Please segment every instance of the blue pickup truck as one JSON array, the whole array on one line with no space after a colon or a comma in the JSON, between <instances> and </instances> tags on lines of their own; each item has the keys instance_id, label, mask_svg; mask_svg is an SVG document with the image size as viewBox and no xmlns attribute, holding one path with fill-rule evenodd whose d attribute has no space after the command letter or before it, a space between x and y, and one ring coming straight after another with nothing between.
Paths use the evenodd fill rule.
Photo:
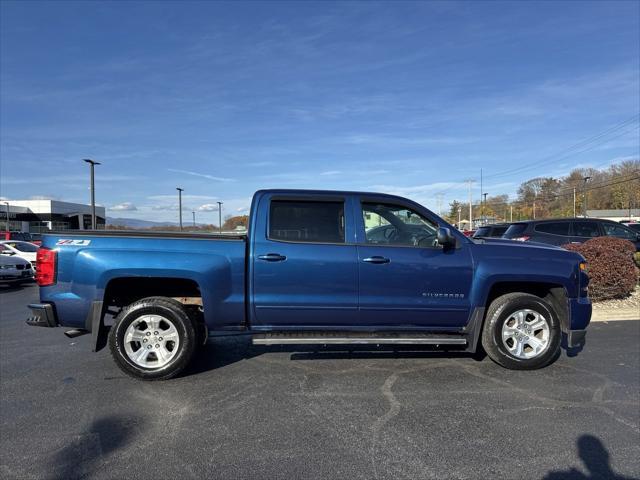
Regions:
<instances>
[{"instance_id":1,"label":"blue pickup truck","mask_svg":"<svg viewBox=\"0 0 640 480\"><path fill-rule=\"evenodd\" d=\"M580 255L556 247L496 239L469 239L427 209L410 200L385 194L335 191L263 190L253 196L248 235L222 235L108 231L64 232L46 235L38 252L37 279L40 286L40 303L30 305L29 326L68 327L68 337L90 332L94 351L108 343L117 366L133 377L150 380L171 378L186 368L196 349L212 335L249 334L255 344L392 344L430 345L473 353L482 348L496 363L511 369L541 369L558 358L561 346L577 350L583 346L591 312L585 261Z\"/></svg>"}]
</instances>

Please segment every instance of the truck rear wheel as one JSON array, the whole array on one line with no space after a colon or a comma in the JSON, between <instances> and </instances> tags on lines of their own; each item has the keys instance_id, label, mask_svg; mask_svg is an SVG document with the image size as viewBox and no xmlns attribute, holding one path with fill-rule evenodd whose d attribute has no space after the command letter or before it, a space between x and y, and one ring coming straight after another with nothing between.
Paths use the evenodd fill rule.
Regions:
<instances>
[{"instance_id":1,"label":"truck rear wheel","mask_svg":"<svg viewBox=\"0 0 640 480\"><path fill-rule=\"evenodd\" d=\"M149 297L140 300L124 308L117 318L109 334L109 344L112 356L119 368L132 377L145 380L162 380L171 378L179 374L190 362L196 348L197 336L193 322L179 302L165 297Z\"/></svg>"},{"instance_id":2,"label":"truck rear wheel","mask_svg":"<svg viewBox=\"0 0 640 480\"><path fill-rule=\"evenodd\" d=\"M482 345L490 358L501 366L511 369L526 370L542 368L552 363L559 357L561 338L561 332L558 317L552 307L541 298L527 293L516 292L503 295L495 299L491 304L487 312L482 334Z\"/></svg>"}]
</instances>

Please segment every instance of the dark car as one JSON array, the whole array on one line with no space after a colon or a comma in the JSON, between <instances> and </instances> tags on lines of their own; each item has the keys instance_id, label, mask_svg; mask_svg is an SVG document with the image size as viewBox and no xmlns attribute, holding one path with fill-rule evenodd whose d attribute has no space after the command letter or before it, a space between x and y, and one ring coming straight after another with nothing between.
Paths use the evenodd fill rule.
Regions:
<instances>
[{"instance_id":1,"label":"dark car","mask_svg":"<svg viewBox=\"0 0 640 480\"><path fill-rule=\"evenodd\" d=\"M477 229L471 238L499 238L503 236L511 224L503 224L494 224L482 226Z\"/></svg>"},{"instance_id":2,"label":"dark car","mask_svg":"<svg viewBox=\"0 0 640 480\"><path fill-rule=\"evenodd\" d=\"M622 223L630 229L636 232L639 232L640 234L640 223L636 222L632 223Z\"/></svg>"},{"instance_id":3,"label":"dark car","mask_svg":"<svg viewBox=\"0 0 640 480\"><path fill-rule=\"evenodd\" d=\"M631 241L635 244L636 249L640 251L640 233L634 231L628 227L619 223L608 220L585 218L572 218L568 219L555 219L524 221L513 223L502 237L513 240L536 242L561 246L570 243L582 243L592 238L603 236L610 236Z\"/></svg>"}]
</instances>

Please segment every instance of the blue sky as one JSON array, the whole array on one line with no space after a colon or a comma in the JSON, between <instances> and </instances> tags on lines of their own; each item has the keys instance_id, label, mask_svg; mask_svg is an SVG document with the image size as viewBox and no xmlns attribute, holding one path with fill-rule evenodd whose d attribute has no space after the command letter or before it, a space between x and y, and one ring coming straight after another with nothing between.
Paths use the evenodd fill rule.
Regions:
<instances>
[{"instance_id":1,"label":"blue sky","mask_svg":"<svg viewBox=\"0 0 640 480\"><path fill-rule=\"evenodd\" d=\"M96 169L97 202L110 208L107 215L165 221L177 217L176 185L184 188L185 209L199 209L198 222L216 222L215 201L225 201L224 214L236 214L248 208L252 191L261 188L312 188L372 190L403 194L437 210L436 197L442 192L444 206L454 198L467 199L465 179L485 174L485 192L515 194L519 182L538 175L563 175L576 166L605 166L625 158L639 158L640 66L640 2L632 2L321 2L104 2L1 2L0 7L0 195L10 199L41 197L88 202L88 168L80 159L88 157L103 163ZM565 149L610 128L609 134L563 154ZM480 189L476 182L473 196L479 199Z\"/></svg>"}]
</instances>

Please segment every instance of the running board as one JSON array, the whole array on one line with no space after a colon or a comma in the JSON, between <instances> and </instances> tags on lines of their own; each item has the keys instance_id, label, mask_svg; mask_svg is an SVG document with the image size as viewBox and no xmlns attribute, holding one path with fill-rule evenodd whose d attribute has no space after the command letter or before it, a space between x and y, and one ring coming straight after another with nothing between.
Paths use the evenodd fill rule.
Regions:
<instances>
[{"instance_id":1,"label":"running board","mask_svg":"<svg viewBox=\"0 0 640 480\"><path fill-rule=\"evenodd\" d=\"M252 340L253 345L301 344L317 344L321 345L340 344L407 345L466 345L467 341L465 337L454 335L382 332L372 333L339 332L280 332L276 333L254 334Z\"/></svg>"}]
</instances>

